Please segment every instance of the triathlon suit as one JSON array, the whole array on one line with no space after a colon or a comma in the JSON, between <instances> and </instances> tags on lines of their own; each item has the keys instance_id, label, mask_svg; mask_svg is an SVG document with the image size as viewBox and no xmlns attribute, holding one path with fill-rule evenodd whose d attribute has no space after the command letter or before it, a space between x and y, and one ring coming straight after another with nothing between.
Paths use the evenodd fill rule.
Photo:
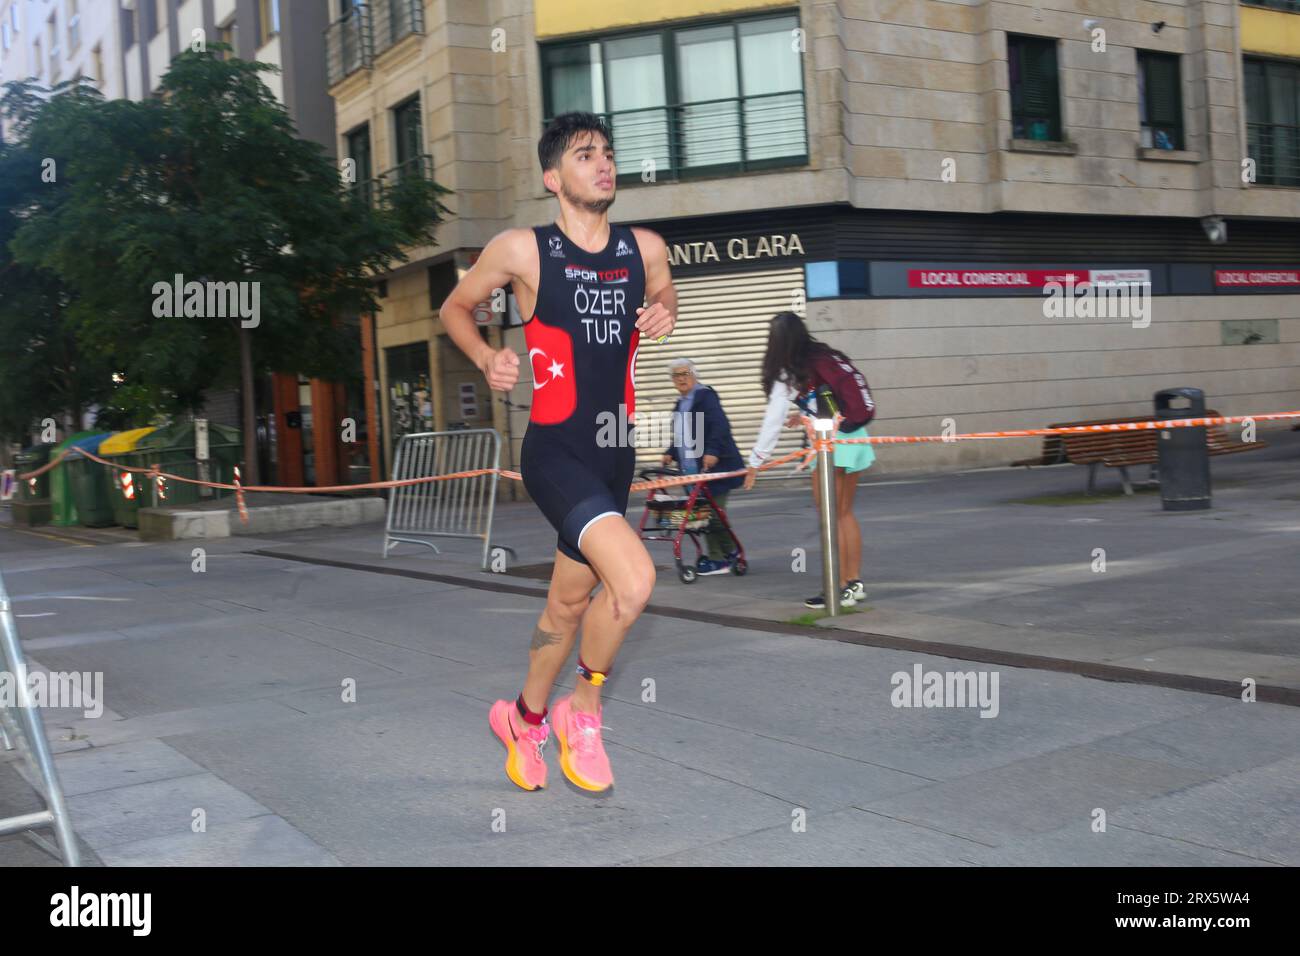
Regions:
<instances>
[{"instance_id":1,"label":"triathlon suit","mask_svg":"<svg viewBox=\"0 0 1300 956\"><path fill-rule=\"evenodd\" d=\"M539 254L539 281L535 311L524 327L534 387L529 424L522 444L520 470L525 488L558 534L558 550L575 560L588 565L580 550L583 533L596 519L612 514L625 515L637 450L623 436L631 421L635 398L635 365L639 336L636 310L644 305L645 279L643 259L631 228L611 224L607 248L595 254L579 248L555 224L534 228Z\"/></svg>"}]
</instances>

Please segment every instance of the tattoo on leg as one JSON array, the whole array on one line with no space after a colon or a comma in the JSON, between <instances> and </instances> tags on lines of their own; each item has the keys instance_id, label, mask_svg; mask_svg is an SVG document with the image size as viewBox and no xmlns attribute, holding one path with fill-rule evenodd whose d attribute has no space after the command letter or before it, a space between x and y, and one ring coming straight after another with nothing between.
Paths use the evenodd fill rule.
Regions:
<instances>
[{"instance_id":1,"label":"tattoo on leg","mask_svg":"<svg viewBox=\"0 0 1300 956\"><path fill-rule=\"evenodd\" d=\"M539 625L535 630L534 634L531 641L530 649L537 650L560 643L562 638L560 634L546 631Z\"/></svg>"}]
</instances>

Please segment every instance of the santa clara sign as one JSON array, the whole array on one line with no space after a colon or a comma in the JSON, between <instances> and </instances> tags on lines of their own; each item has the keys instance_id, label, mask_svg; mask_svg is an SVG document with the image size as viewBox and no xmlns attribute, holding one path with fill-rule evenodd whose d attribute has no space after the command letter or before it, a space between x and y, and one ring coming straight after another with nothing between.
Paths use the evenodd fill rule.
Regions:
<instances>
[{"instance_id":1,"label":"santa clara sign","mask_svg":"<svg viewBox=\"0 0 1300 956\"><path fill-rule=\"evenodd\" d=\"M669 262L673 267L721 262L725 260L737 262L769 258L784 258L806 255L798 234L792 233L787 235L766 235L754 237L735 237L713 241L673 242L669 244Z\"/></svg>"}]
</instances>

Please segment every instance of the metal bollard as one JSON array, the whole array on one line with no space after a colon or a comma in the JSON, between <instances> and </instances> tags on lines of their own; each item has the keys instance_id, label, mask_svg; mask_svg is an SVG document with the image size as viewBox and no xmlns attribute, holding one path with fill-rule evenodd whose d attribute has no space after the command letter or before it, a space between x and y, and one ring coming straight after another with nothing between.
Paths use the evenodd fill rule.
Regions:
<instances>
[{"instance_id":1,"label":"metal bollard","mask_svg":"<svg viewBox=\"0 0 1300 956\"><path fill-rule=\"evenodd\" d=\"M840 615L838 535L835 518L836 512L835 490L833 470L833 445L825 444L817 453L817 479L820 490L820 528L823 557L823 580L827 611L832 617ZM814 427L817 438L829 442L834 436L835 420L828 418L819 418L814 421Z\"/></svg>"}]
</instances>

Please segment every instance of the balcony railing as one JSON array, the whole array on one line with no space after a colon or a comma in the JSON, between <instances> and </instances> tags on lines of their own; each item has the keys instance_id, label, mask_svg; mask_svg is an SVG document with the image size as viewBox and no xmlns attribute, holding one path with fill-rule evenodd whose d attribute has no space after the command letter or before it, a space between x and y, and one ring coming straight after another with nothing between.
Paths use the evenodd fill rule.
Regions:
<instances>
[{"instance_id":1,"label":"balcony railing","mask_svg":"<svg viewBox=\"0 0 1300 956\"><path fill-rule=\"evenodd\" d=\"M424 34L424 7L423 0L372 0L370 6L373 12L373 32L376 56L407 36L413 34Z\"/></svg>"},{"instance_id":2,"label":"balcony railing","mask_svg":"<svg viewBox=\"0 0 1300 956\"><path fill-rule=\"evenodd\" d=\"M602 113L613 134L620 170L619 181L651 180L643 174L651 171L654 180L716 175L784 166L803 165L808 161L805 98L801 90Z\"/></svg>"},{"instance_id":3,"label":"balcony railing","mask_svg":"<svg viewBox=\"0 0 1300 956\"><path fill-rule=\"evenodd\" d=\"M326 35L327 78L330 86L359 70L372 68L374 58L407 36L424 32L424 0L372 0L372 2L354 6L342 17L327 28Z\"/></svg>"},{"instance_id":4,"label":"balcony railing","mask_svg":"<svg viewBox=\"0 0 1300 956\"><path fill-rule=\"evenodd\" d=\"M326 32L326 59L328 84L334 85L349 75L361 69L370 67L374 55L370 11L367 5L360 5L352 8L341 18L330 24Z\"/></svg>"},{"instance_id":5,"label":"balcony railing","mask_svg":"<svg viewBox=\"0 0 1300 956\"><path fill-rule=\"evenodd\" d=\"M419 154L383 172L376 178L380 185L381 193L387 191L409 178L419 178L427 181L433 179L433 164L431 154Z\"/></svg>"},{"instance_id":6,"label":"balcony railing","mask_svg":"<svg viewBox=\"0 0 1300 956\"><path fill-rule=\"evenodd\" d=\"M1300 0L1243 0L1243 5L1250 6L1255 6L1296 13L1300 13Z\"/></svg>"},{"instance_id":7,"label":"balcony railing","mask_svg":"<svg viewBox=\"0 0 1300 956\"><path fill-rule=\"evenodd\" d=\"M1256 160L1256 184L1292 187L1300 187L1300 125L1247 123L1248 155Z\"/></svg>"},{"instance_id":8,"label":"balcony railing","mask_svg":"<svg viewBox=\"0 0 1300 956\"><path fill-rule=\"evenodd\" d=\"M420 154L383 172L371 179L357 182L351 186L350 191L354 199L369 205L374 205L381 202L400 184L412 178L417 178L429 181L433 181L433 162L430 154Z\"/></svg>"}]
</instances>

